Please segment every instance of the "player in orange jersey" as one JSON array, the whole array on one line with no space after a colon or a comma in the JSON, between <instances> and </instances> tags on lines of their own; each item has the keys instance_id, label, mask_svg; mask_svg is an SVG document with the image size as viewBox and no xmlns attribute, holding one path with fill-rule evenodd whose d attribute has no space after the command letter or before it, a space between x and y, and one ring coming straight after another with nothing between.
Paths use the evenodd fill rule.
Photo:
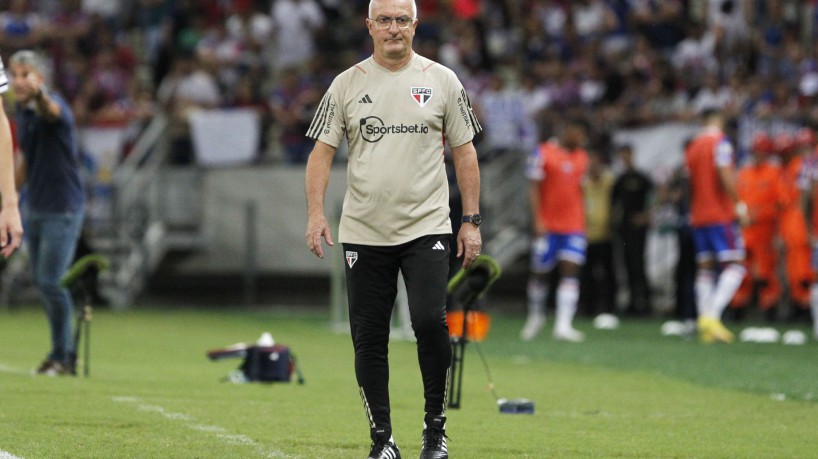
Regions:
<instances>
[{"instance_id":1,"label":"player in orange jersey","mask_svg":"<svg viewBox=\"0 0 818 459\"><path fill-rule=\"evenodd\" d=\"M737 218L745 223L748 216L747 205L739 200L735 187L734 148L723 132L724 120L718 112L708 110L703 115L705 126L699 135L690 142L685 153L686 166L690 179L691 209L691 222L696 250L697 270L695 285L700 339L706 343L718 342L731 343L735 337L721 322L722 313L733 297L745 276L746 270L743 264L745 253L742 237L738 227Z\"/></svg>"},{"instance_id":2,"label":"player in orange jersey","mask_svg":"<svg viewBox=\"0 0 818 459\"><path fill-rule=\"evenodd\" d=\"M588 153L582 148L586 140L586 128L581 122L573 120L566 123L558 140L553 139L541 144L531 155L527 167L527 175L530 180L530 198L534 238L531 254L531 274L527 288L528 306L528 319L520 335L523 340L528 341L536 337L545 325L545 307L548 290L548 277L555 266L559 271L560 279L556 292L556 311L553 337L559 340L579 342L584 340L584 334L574 328L572 323L576 312L579 293L579 271L585 260L586 248L584 204L581 184L588 165Z\"/></svg>"},{"instance_id":3,"label":"player in orange jersey","mask_svg":"<svg viewBox=\"0 0 818 459\"><path fill-rule=\"evenodd\" d=\"M751 148L751 161L739 171L736 187L738 198L747 205L749 221L742 231L746 249L745 265L749 274L742 283L731 304L736 308L743 308L751 301L754 285L758 290L758 306L763 311L770 311L776 306L781 294L781 288L775 270L778 263L777 256L773 243L776 235L778 213L781 202L781 168L769 158L773 151L773 142L769 135L761 132L754 137Z\"/></svg>"},{"instance_id":4,"label":"player in orange jersey","mask_svg":"<svg viewBox=\"0 0 818 459\"><path fill-rule=\"evenodd\" d=\"M784 197L779 223L779 233L783 243L786 256L785 267L790 303L790 314L796 316L805 311L809 303L809 287L811 283L810 250L806 220L804 214L807 184L807 179L803 165L803 154L812 147L814 136L810 130L799 130L795 136L780 134L776 139L776 146L782 161Z\"/></svg>"}]
</instances>

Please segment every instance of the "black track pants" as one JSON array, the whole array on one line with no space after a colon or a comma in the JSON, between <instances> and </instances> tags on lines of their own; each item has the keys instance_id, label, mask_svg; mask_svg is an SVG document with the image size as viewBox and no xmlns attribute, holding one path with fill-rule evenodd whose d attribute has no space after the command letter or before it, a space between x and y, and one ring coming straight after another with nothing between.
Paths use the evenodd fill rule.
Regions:
<instances>
[{"instance_id":1,"label":"black track pants","mask_svg":"<svg viewBox=\"0 0 818 459\"><path fill-rule=\"evenodd\" d=\"M452 351L445 318L446 291L449 265L450 235L435 235L423 237L397 246L369 246L354 244L344 244L350 323L355 355L356 376L373 435L391 433L389 388L388 346L391 316L397 293L397 278L399 271L403 274L407 290L411 321L417 343L418 358L424 386L425 412L435 415L444 414L448 380L447 375L451 360Z\"/></svg>"}]
</instances>

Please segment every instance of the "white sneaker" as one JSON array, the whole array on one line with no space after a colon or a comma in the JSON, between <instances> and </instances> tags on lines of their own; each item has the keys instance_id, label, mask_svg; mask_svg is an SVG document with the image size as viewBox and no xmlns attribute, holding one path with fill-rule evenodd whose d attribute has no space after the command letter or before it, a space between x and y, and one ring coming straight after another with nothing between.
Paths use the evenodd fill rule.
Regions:
<instances>
[{"instance_id":1,"label":"white sneaker","mask_svg":"<svg viewBox=\"0 0 818 459\"><path fill-rule=\"evenodd\" d=\"M520 333L520 339L524 341L531 341L537 336L544 327L546 323L546 316L543 314L529 314L528 318L523 328Z\"/></svg>"},{"instance_id":2,"label":"white sneaker","mask_svg":"<svg viewBox=\"0 0 818 459\"><path fill-rule=\"evenodd\" d=\"M620 322L618 318L614 315L609 313L601 313L594 318L593 324L594 328L602 330L615 330L619 328Z\"/></svg>"},{"instance_id":3,"label":"white sneaker","mask_svg":"<svg viewBox=\"0 0 818 459\"><path fill-rule=\"evenodd\" d=\"M561 341L574 342L576 343L585 341L585 334L571 327L563 329L555 329L553 333L553 339Z\"/></svg>"}]
</instances>

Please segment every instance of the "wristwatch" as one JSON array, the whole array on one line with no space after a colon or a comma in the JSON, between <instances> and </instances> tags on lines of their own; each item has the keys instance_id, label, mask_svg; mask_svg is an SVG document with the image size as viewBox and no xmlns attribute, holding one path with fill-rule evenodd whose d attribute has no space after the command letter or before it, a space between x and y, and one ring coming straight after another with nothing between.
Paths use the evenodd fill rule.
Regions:
<instances>
[{"instance_id":1,"label":"wristwatch","mask_svg":"<svg viewBox=\"0 0 818 459\"><path fill-rule=\"evenodd\" d=\"M478 227L479 227L482 222L482 216L479 214L473 214L471 215L467 215L463 216L461 222L464 223L471 223Z\"/></svg>"}]
</instances>

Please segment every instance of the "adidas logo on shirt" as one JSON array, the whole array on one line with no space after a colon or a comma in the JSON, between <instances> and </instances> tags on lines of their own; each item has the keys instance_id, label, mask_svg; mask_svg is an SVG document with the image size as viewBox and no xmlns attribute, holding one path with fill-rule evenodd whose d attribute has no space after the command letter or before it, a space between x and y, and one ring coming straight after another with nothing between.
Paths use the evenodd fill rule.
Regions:
<instances>
[{"instance_id":1,"label":"adidas logo on shirt","mask_svg":"<svg viewBox=\"0 0 818 459\"><path fill-rule=\"evenodd\" d=\"M363 98L359 100L359 103L370 104L368 103L373 103L373 102L369 95L367 93Z\"/></svg>"},{"instance_id":2,"label":"adidas logo on shirt","mask_svg":"<svg viewBox=\"0 0 818 459\"><path fill-rule=\"evenodd\" d=\"M433 250L445 250L445 246L439 241L438 240L434 246L433 245Z\"/></svg>"}]
</instances>

